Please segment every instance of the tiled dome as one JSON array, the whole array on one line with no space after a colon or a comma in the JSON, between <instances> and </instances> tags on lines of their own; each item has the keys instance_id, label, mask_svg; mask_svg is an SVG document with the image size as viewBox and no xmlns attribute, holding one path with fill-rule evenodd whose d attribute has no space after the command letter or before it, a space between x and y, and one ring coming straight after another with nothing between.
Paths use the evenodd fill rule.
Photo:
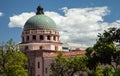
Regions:
<instances>
[{"instance_id":1,"label":"tiled dome","mask_svg":"<svg viewBox=\"0 0 120 76\"><path fill-rule=\"evenodd\" d=\"M31 29L56 29L56 25L54 21L49 17L45 15L44 16L43 8L40 6L38 6L37 11L35 16L33 16L27 20L24 26L25 31L26 30Z\"/></svg>"}]
</instances>

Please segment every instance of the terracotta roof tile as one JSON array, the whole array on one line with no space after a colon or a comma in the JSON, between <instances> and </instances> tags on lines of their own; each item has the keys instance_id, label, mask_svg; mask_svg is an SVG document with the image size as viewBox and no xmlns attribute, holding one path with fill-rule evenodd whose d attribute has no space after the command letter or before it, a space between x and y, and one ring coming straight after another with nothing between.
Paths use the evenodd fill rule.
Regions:
<instances>
[{"instance_id":1,"label":"terracotta roof tile","mask_svg":"<svg viewBox=\"0 0 120 76\"><path fill-rule=\"evenodd\" d=\"M63 56L71 56L84 55L86 52L83 50L79 51L76 51L72 52L74 51L70 52L62 52ZM55 57L59 54L57 52L53 52L51 53L43 53L45 54L42 56L46 57L50 57L48 58Z\"/></svg>"}]
</instances>

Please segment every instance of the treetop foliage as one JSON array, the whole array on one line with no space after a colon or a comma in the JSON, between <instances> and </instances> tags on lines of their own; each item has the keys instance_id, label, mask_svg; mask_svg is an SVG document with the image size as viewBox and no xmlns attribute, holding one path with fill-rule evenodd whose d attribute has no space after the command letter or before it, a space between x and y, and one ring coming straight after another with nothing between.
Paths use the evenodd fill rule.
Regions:
<instances>
[{"instance_id":1,"label":"treetop foliage","mask_svg":"<svg viewBox=\"0 0 120 76\"><path fill-rule=\"evenodd\" d=\"M23 55L23 53L19 51L19 46L12 41L14 40L10 39L9 41L4 44L0 46L0 76L27 76L28 75L27 72L27 67L26 69L27 63L27 59L25 55L24 53Z\"/></svg>"}]
</instances>

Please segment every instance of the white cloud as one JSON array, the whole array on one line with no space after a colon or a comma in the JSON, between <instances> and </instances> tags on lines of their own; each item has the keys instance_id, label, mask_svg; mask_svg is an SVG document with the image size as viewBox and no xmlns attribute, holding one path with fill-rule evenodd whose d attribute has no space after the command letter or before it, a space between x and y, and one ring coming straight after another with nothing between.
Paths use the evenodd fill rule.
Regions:
<instances>
[{"instance_id":1,"label":"white cloud","mask_svg":"<svg viewBox=\"0 0 120 76\"><path fill-rule=\"evenodd\" d=\"M25 12L19 15L15 15L11 17L10 16L10 21L8 25L10 27L22 27L22 29L26 21L27 20L32 16L36 14L34 12L30 12L30 13Z\"/></svg>"},{"instance_id":2,"label":"white cloud","mask_svg":"<svg viewBox=\"0 0 120 76\"><path fill-rule=\"evenodd\" d=\"M4 13L0 12L0 16L3 16L3 14Z\"/></svg>"},{"instance_id":3,"label":"white cloud","mask_svg":"<svg viewBox=\"0 0 120 76\"><path fill-rule=\"evenodd\" d=\"M110 13L110 12L107 7L102 7L86 8L73 8L69 9L66 7L62 8L62 9L65 14L64 15L60 15L59 13L51 11L46 11L45 14L53 19L56 23L59 31L60 31L60 36L62 37L60 37L63 42L68 42L73 43L80 44L82 48L83 47L90 46L94 44L97 38L98 33L102 33L103 31L104 30L108 28L109 27L117 26L120 25L120 20L118 20L112 23L104 22L104 18L102 18ZM23 26L25 22L29 17L30 16L34 15L34 13L26 13L28 15L25 15L25 13L23 13L19 15L17 15L10 17L10 21L9 26L12 27L23 27Z\"/></svg>"}]
</instances>

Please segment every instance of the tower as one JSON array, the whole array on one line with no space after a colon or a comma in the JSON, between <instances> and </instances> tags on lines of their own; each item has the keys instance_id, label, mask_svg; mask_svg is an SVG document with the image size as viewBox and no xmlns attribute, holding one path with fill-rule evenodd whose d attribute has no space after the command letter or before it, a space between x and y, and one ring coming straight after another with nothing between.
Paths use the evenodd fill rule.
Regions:
<instances>
[{"instance_id":1,"label":"tower","mask_svg":"<svg viewBox=\"0 0 120 76\"><path fill-rule=\"evenodd\" d=\"M46 52L52 52L62 50L62 46L61 46L62 44L59 39L60 35L59 37L59 32L57 31L55 22L49 17L45 15L44 14L43 9L40 5L39 7L38 5L36 14L37 15L33 16L27 20L24 26L23 31L21 36L22 40L22 42L20 44L20 50L25 53L28 59L28 66L29 76L42 76L40 75L44 76L43 71L44 73L44 68L43 53ZM43 68L40 68L41 67Z\"/></svg>"}]
</instances>

